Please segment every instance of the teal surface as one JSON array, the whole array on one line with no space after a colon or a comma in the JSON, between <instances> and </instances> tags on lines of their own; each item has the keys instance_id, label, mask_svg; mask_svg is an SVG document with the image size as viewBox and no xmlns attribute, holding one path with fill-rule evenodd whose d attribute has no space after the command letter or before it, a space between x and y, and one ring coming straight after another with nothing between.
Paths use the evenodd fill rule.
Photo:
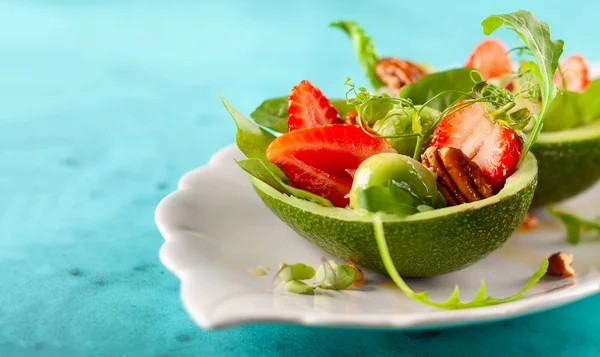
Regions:
<instances>
[{"instance_id":1,"label":"teal surface","mask_svg":"<svg viewBox=\"0 0 600 357\"><path fill-rule=\"evenodd\" d=\"M366 84L345 37L326 23L345 17L360 20L374 36L382 53L428 60L436 65L462 64L470 49L482 36L479 23L487 14L515 10L525 1L510 0L501 2L441 1L245 1L16 1L0 1L0 265L0 356L269 356L301 355L458 356L600 356L600 295L555 310L505 322L440 331L414 332L347 330L278 325L245 326L206 332L195 326L180 305L178 281L157 260L162 239L154 225L153 212L159 200L175 187L180 175L206 162L212 153L234 140L234 127L216 96L217 89L246 114L264 98L287 93L294 84L307 77L331 96L341 95L346 75ZM528 8L551 23L555 34L567 40L567 53L576 49L592 59L599 59L597 17L600 3L591 0L578 6L574 0L555 7L542 0L529 2ZM510 44L516 43L514 35L506 34Z\"/></svg>"}]
</instances>

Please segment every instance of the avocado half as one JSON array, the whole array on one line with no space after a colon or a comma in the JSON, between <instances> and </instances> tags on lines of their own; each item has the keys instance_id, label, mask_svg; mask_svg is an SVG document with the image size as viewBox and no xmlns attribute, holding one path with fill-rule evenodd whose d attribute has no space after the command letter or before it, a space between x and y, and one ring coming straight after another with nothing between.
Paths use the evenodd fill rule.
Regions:
<instances>
[{"instance_id":1,"label":"avocado half","mask_svg":"<svg viewBox=\"0 0 600 357\"><path fill-rule=\"evenodd\" d=\"M537 182L537 163L533 154L528 154L522 165L507 181L504 188L495 196L477 202L420 213L403 218L392 215L382 215L386 239L395 265L401 275L408 277L421 277L437 275L459 270L476 262L504 244L524 218L531 204ZM346 208L326 207L282 193L254 177L250 177L255 190L268 208L297 233L330 254L342 260L350 260L366 268L385 273L385 268L382 262L375 239L371 215Z\"/></svg>"},{"instance_id":2,"label":"avocado half","mask_svg":"<svg viewBox=\"0 0 600 357\"><path fill-rule=\"evenodd\" d=\"M590 124L573 129L555 132L541 133L531 150L535 155L538 161L539 181L532 205L539 206L561 201L580 193L587 189L600 179L600 119Z\"/></svg>"}]
</instances>

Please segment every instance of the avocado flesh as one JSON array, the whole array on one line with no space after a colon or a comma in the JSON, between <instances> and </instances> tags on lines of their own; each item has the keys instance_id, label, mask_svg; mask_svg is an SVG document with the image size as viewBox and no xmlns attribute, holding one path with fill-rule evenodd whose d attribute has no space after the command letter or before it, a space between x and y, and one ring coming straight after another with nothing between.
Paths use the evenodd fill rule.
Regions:
<instances>
[{"instance_id":1,"label":"avocado flesh","mask_svg":"<svg viewBox=\"0 0 600 357\"><path fill-rule=\"evenodd\" d=\"M391 255L400 274L407 277L422 277L438 275L462 269L480 260L501 246L519 225L529 209L537 183L537 161L530 153L518 171L508 179L505 186L497 195L480 201L416 214L403 218L392 215L383 215L384 228ZM286 195L257 179L250 177L255 190L269 209L297 233L326 252L344 261L351 260L366 268L385 273L374 236L372 221L372 215L355 211L348 208L331 208Z\"/></svg>"}]
</instances>

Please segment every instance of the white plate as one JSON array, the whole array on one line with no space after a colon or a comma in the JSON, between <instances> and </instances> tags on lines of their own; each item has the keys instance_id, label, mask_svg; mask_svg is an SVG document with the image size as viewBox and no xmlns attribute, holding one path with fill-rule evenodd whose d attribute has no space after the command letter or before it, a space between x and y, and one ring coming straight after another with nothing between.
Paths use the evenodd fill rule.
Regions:
<instances>
[{"instance_id":1,"label":"white plate","mask_svg":"<svg viewBox=\"0 0 600 357\"><path fill-rule=\"evenodd\" d=\"M156 222L166 241L160 251L161 260L181 281L181 294L184 305L194 320L203 327L210 328L260 321L300 323L310 325L340 325L399 328L405 329L436 328L509 318L546 309L577 300L600 290L600 276L596 268L599 262L600 242L591 241L575 246L565 244L565 231L557 220L543 214L541 227L531 232L517 233L500 249L478 263L461 271L429 279L412 279L407 282L416 289L429 291L432 297L441 300L449 296L455 283L461 287L461 299L468 300L474 296L482 278L486 280L489 294L498 297L510 295L518 291L544 258L557 251L568 251L575 255L576 276L568 279L545 278L520 300L508 304L464 310L449 311L428 307L407 298L389 282L388 277L366 271L366 283L358 290L326 293L308 296L287 293L279 286L271 287L272 276L280 261L318 264L323 252L296 234L265 207L253 190L245 173L233 161L243 157L236 147L230 146L215 154L208 165L195 169L184 176L179 183L179 188L160 203L156 211ZM599 215L600 185L560 206L585 215ZM272 268L267 276L252 276L247 270L262 265Z\"/></svg>"}]
</instances>

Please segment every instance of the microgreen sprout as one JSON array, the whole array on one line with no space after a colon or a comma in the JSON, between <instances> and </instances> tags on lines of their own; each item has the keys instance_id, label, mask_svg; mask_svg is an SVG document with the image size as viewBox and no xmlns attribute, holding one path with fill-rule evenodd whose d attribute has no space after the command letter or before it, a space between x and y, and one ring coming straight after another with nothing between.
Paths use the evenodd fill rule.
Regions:
<instances>
[{"instance_id":1,"label":"microgreen sprout","mask_svg":"<svg viewBox=\"0 0 600 357\"><path fill-rule=\"evenodd\" d=\"M278 278L285 283L284 286L286 291L299 294L313 294L317 288L333 290L344 290L349 288L355 281L357 277L357 270L352 266L345 264L339 264L333 260L328 260L323 257L315 275L315 269L303 263L298 263L291 265L280 263L280 268L274 277L274 281ZM316 277L316 282L312 284L308 284L303 281L312 279Z\"/></svg>"},{"instance_id":2,"label":"microgreen sprout","mask_svg":"<svg viewBox=\"0 0 600 357\"><path fill-rule=\"evenodd\" d=\"M385 95L373 95L364 87L357 88L349 76L344 83L348 88L346 95L346 100L349 105L354 105L359 115L359 123L364 132L373 137L390 139L416 137L417 139L413 154L413 159L419 160L424 145L441 119L476 103L488 103L490 107L490 114L502 125L516 129L521 129L525 127L531 118L531 114L528 109L520 109L514 116L507 113L515 107L514 96L509 90L497 87L483 80L480 73L474 70L469 75L474 84L470 92L465 92L453 90L442 91L433 96L422 105L415 105L410 99ZM410 119L412 123L410 132L393 135L379 135L368 126L382 120L380 127L385 127L385 122L396 116L403 116ZM434 122L424 126L422 112L429 103L448 93L460 93L460 98L438 114Z\"/></svg>"}]
</instances>

